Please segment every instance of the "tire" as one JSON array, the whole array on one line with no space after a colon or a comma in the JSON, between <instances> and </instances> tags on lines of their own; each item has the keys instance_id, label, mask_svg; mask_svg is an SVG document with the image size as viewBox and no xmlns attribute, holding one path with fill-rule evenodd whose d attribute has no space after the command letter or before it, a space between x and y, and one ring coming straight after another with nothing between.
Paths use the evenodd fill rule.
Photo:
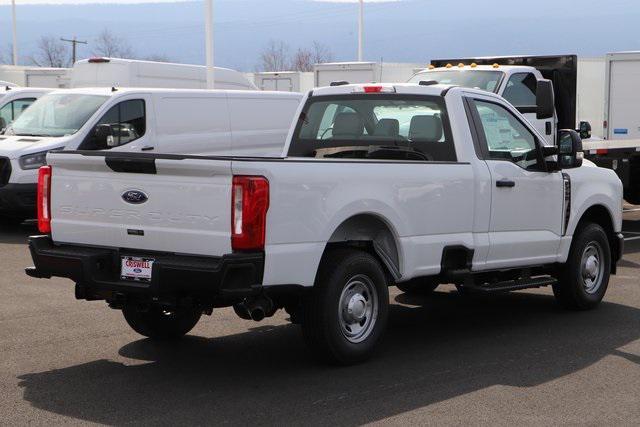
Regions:
<instances>
[{"instance_id":1,"label":"tire","mask_svg":"<svg viewBox=\"0 0 640 427\"><path fill-rule=\"evenodd\" d=\"M332 250L323 257L314 286L310 293L304 297L302 315L302 330L307 343L316 356L332 364L348 365L364 361L371 356L383 333L388 319L389 303L387 282L384 272L376 258L366 252L352 249L341 249Z\"/></svg>"},{"instance_id":2,"label":"tire","mask_svg":"<svg viewBox=\"0 0 640 427\"><path fill-rule=\"evenodd\" d=\"M611 252L607 236L600 224L588 223L579 227L574 237L567 261L563 266L559 278L559 282L553 285L553 292L558 302L565 308L575 310L588 310L596 307L604 297L608 286L611 268Z\"/></svg>"},{"instance_id":3,"label":"tire","mask_svg":"<svg viewBox=\"0 0 640 427\"><path fill-rule=\"evenodd\" d=\"M409 282L397 283L396 285L398 289L405 293L415 295L428 295L432 293L440 285L431 278L418 278L408 281Z\"/></svg>"},{"instance_id":4,"label":"tire","mask_svg":"<svg viewBox=\"0 0 640 427\"><path fill-rule=\"evenodd\" d=\"M177 339L183 336L193 329L198 322L202 314L201 311L193 309L180 309L169 312L162 309L158 305L153 305L146 311L141 311L134 305L126 305L123 309L123 314L126 321L133 330L142 335L153 339L164 340L170 340Z\"/></svg>"}]
</instances>

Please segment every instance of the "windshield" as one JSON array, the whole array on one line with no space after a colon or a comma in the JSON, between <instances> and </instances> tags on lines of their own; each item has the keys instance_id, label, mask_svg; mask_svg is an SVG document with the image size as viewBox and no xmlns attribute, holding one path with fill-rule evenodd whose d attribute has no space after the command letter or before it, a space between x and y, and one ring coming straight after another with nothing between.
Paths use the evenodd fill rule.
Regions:
<instances>
[{"instance_id":1,"label":"windshield","mask_svg":"<svg viewBox=\"0 0 640 427\"><path fill-rule=\"evenodd\" d=\"M418 83L421 81L427 81L432 80L442 84L453 85L470 88L475 88L491 92L496 92L504 73L500 71L480 70L444 70L440 71L429 71L416 74L409 81L409 83Z\"/></svg>"},{"instance_id":2,"label":"windshield","mask_svg":"<svg viewBox=\"0 0 640 427\"><path fill-rule=\"evenodd\" d=\"M367 95L320 96L309 99L302 112L289 151L289 156L302 157L350 158L438 161L456 161L456 156L449 130L445 107L440 97L427 96L375 94Z\"/></svg>"},{"instance_id":3,"label":"windshield","mask_svg":"<svg viewBox=\"0 0 640 427\"><path fill-rule=\"evenodd\" d=\"M107 96L76 94L66 94L59 93L45 95L33 103L11 126L6 133L14 135L59 137L72 134L78 131L108 98Z\"/></svg>"}]
</instances>

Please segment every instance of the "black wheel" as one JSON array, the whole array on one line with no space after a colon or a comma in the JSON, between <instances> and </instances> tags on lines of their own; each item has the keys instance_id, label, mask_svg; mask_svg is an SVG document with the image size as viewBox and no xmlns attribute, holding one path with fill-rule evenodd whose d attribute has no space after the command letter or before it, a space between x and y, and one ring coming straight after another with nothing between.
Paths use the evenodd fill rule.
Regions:
<instances>
[{"instance_id":1,"label":"black wheel","mask_svg":"<svg viewBox=\"0 0 640 427\"><path fill-rule=\"evenodd\" d=\"M335 249L324 256L313 288L309 294L305 296L302 314L302 326L304 337L314 354L329 362L344 365L360 362L370 357L382 335L386 325L388 316L388 289L384 272L375 257L366 252L350 249Z\"/></svg>"},{"instance_id":2,"label":"black wheel","mask_svg":"<svg viewBox=\"0 0 640 427\"><path fill-rule=\"evenodd\" d=\"M201 317L201 311L193 309L185 309L183 308L170 311L163 309L156 305L150 306L148 310L142 311L133 304L124 306L122 311L125 319L131 328L141 335L155 339L176 339L181 337L191 331Z\"/></svg>"},{"instance_id":3,"label":"black wheel","mask_svg":"<svg viewBox=\"0 0 640 427\"><path fill-rule=\"evenodd\" d=\"M440 284L436 282L430 278L418 278L405 282L395 284L398 288L398 289L405 293L417 295L427 295L432 293Z\"/></svg>"},{"instance_id":4,"label":"black wheel","mask_svg":"<svg viewBox=\"0 0 640 427\"><path fill-rule=\"evenodd\" d=\"M553 292L558 302L565 308L577 310L586 310L596 307L604 297L608 285L611 268L611 253L608 239L602 227L597 224L589 223L580 227L574 236L568 259L562 268L558 283L553 286Z\"/></svg>"}]
</instances>

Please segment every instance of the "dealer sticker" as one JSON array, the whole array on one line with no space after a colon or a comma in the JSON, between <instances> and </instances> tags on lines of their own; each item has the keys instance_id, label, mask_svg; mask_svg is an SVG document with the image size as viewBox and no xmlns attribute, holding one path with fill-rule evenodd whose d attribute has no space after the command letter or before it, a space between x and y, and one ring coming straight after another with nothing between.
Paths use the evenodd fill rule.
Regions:
<instances>
[{"instance_id":1,"label":"dealer sticker","mask_svg":"<svg viewBox=\"0 0 640 427\"><path fill-rule=\"evenodd\" d=\"M124 280L129 280L145 282L151 281L152 275L152 267L155 259L122 256L121 273L121 278Z\"/></svg>"}]
</instances>

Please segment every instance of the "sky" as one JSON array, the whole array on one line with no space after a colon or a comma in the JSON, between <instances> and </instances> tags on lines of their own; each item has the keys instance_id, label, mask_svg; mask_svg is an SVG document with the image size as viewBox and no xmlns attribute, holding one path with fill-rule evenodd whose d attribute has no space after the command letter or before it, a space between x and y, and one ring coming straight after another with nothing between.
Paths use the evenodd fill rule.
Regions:
<instances>
[{"instance_id":1,"label":"sky","mask_svg":"<svg viewBox=\"0 0 640 427\"><path fill-rule=\"evenodd\" d=\"M401 0L390 2L368 0L365 9L365 61L426 63L430 59L457 56L483 56L529 54L576 54L580 56L601 56L609 52L640 49L640 33L637 29L640 16L640 0L535 0L535 7L523 8L524 0ZM26 62L37 51L40 38L46 36L56 39L77 37L89 43L78 48L80 57L90 57L99 35L105 28L127 42L140 58L161 55L174 62L202 64L204 59L203 1L165 2L153 4L140 4L140 0L112 0L120 3L99 3L92 0L54 0L60 3L31 5L24 3L49 0L18 0L18 49ZM281 41L287 44L292 52L319 42L328 47L336 61L355 60L357 49L357 1L337 0L215 0L216 65L254 72L260 61L260 54L271 41ZM6 58L11 39L11 8L5 5L11 0L0 0L0 56ZM92 3L78 5L79 1Z\"/></svg>"},{"instance_id":2,"label":"sky","mask_svg":"<svg viewBox=\"0 0 640 427\"><path fill-rule=\"evenodd\" d=\"M105 3L112 4L128 4L151 3L172 3L182 1L190 1L188 0L16 0L16 5L27 4L101 4ZM318 2L341 3L356 3L360 0L311 0ZM403 1L401 0L363 0L367 3L375 3L388 2ZM11 5L11 0L0 0L0 5ZM270 2L275 0L266 0Z\"/></svg>"}]
</instances>

